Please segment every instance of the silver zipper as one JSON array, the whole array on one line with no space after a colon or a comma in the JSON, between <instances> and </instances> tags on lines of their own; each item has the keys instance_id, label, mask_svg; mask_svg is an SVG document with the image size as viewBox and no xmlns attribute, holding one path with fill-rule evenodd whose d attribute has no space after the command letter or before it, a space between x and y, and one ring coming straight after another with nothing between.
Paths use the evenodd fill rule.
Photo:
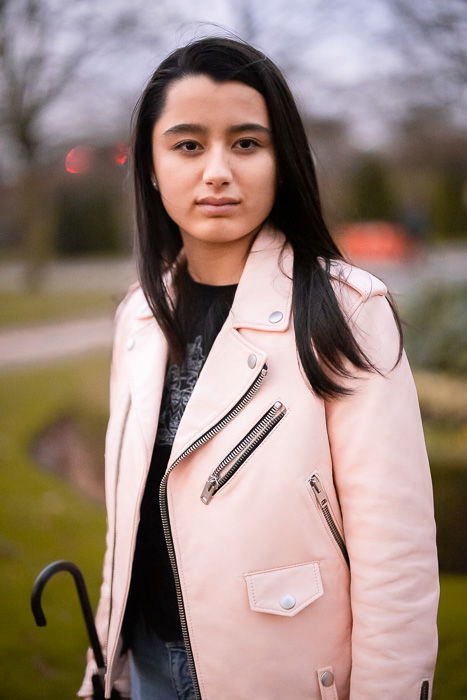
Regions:
<instances>
[{"instance_id":1,"label":"silver zipper","mask_svg":"<svg viewBox=\"0 0 467 700\"><path fill-rule=\"evenodd\" d=\"M315 496L329 528L335 540L341 551L348 566L350 566L349 558L345 542L335 522L330 510L327 495L317 474L313 474L309 480Z\"/></svg>"},{"instance_id":2,"label":"silver zipper","mask_svg":"<svg viewBox=\"0 0 467 700\"><path fill-rule=\"evenodd\" d=\"M160 483L159 498L162 521L168 552L173 572L182 630L186 652L196 698L201 700L201 695L197 678L193 655L187 626L183 600L169 520L167 502L167 482L168 476L174 467L178 465L183 459L214 436L242 410L251 399L258 389L267 373L269 367L265 364L249 388L239 401L225 416L180 454L177 458L167 469Z\"/></svg>"},{"instance_id":3,"label":"silver zipper","mask_svg":"<svg viewBox=\"0 0 467 700\"><path fill-rule=\"evenodd\" d=\"M268 410L248 433L219 464L208 478L202 492L201 497L203 503L208 504L214 495L237 471L238 469L259 445L274 427L283 417L286 413L286 409L281 401L276 401ZM237 456L238 458L231 467L221 476L220 475Z\"/></svg>"}]
</instances>

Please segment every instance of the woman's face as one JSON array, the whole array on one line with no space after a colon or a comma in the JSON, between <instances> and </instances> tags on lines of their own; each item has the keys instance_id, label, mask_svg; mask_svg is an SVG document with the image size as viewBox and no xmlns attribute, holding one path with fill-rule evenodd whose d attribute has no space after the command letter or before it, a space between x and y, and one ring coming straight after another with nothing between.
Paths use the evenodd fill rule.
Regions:
<instances>
[{"instance_id":1,"label":"woman's face","mask_svg":"<svg viewBox=\"0 0 467 700\"><path fill-rule=\"evenodd\" d=\"M254 89L238 81L216 83L204 75L185 77L172 83L167 90L165 107L153 128L152 141L152 152L155 175L165 209L179 227L183 240L188 236L206 243L227 243L255 233L271 211L274 202L276 189L276 161L268 112L263 96ZM214 202L226 198L233 201L226 205L201 203L204 198L212 198Z\"/></svg>"}]
</instances>

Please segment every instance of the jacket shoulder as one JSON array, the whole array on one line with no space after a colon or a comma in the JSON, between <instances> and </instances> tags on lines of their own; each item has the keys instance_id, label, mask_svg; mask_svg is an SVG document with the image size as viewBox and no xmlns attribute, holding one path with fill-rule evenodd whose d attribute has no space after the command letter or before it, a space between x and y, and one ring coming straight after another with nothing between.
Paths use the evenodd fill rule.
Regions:
<instances>
[{"instance_id":1,"label":"jacket shoulder","mask_svg":"<svg viewBox=\"0 0 467 700\"><path fill-rule=\"evenodd\" d=\"M139 282L134 282L128 288L124 296L118 304L114 317L113 348L113 364L115 368L119 363L119 359L125 346L125 342L134 327L136 316L145 299Z\"/></svg>"},{"instance_id":2,"label":"jacket shoulder","mask_svg":"<svg viewBox=\"0 0 467 700\"><path fill-rule=\"evenodd\" d=\"M337 300L343 312L349 321L356 311L362 308L363 304L370 298L379 297L384 298L388 291L386 284L380 279L368 271L343 260L337 259L329 259L329 276L330 282ZM325 258L319 257L320 264L324 269L326 262Z\"/></svg>"},{"instance_id":3,"label":"jacket shoulder","mask_svg":"<svg viewBox=\"0 0 467 700\"><path fill-rule=\"evenodd\" d=\"M330 275L335 287L343 283L356 292L357 292L363 302L371 296L380 295L385 295L388 291L386 284L380 279L365 269L355 266L345 261L334 259L330 261Z\"/></svg>"},{"instance_id":4,"label":"jacket shoulder","mask_svg":"<svg viewBox=\"0 0 467 700\"><path fill-rule=\"evenodd\" d=\"M116 320L120 320L122 316L125 316L132 313L133 310L143 303L144 297L139 280L131 283L123 297L118 304L115 316Z\"/></svg>"}]
</instances>

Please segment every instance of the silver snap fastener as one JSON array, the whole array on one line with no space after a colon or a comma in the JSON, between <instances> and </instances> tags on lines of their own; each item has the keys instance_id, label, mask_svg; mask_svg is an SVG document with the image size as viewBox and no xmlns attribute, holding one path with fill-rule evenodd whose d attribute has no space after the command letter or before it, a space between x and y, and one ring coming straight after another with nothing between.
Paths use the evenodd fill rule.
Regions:
<instances>
[{"instance_id":1,"label":"silver snap fastener","mask_svg":"<svg viewBox=\"0 0 467 700\"><path fill-rule=\"evenodd\" d=\"M272 323L276 323L282 320L283 316L282 312L278 311L273 311L269 316L269 321Z\"/></svg>"},{"instance_id":2,"label":"silver snap fastener","mask_svg":"<svg viewBox=\"0 0 467 700\"><path fill-rule=\"evenodd\" d=\"M257 358L255 354L250 354L248 358L248 365L250 368L254 368L255 367L257 362Z\"/></svg>"},{"instance_id":3,"label":"silver snap fastener","mask_svg":"<svg viewBox=\"0 0 467 700\"><path fill-rule=\"evenodd\" d=\"M280 603L281 607L288 610L294 607L296 603L296 600L294 596L290 594L286 594L280 599Z\"/></svg>"},{"instance_id":4,"label":"silver snap fastener","mask_svg":"<svg viewBox=\"0 0 467 700\"><path fill-rule=\"evenodd\" d=\"M333 673L329 671L326 671L322 673L321 678L321 684L325 687L330 687L334 682L334 677Z\"/></svg>"},{"instance_id":5,"label":"silver snap fastener","mask_svg":"<svg viewBox=\"0 0 467 700\"><path fill-rule=\"evenodd\" d=\"M126 344L126 348L129 350L133 349L135 342L134 338L130 337L127 341Z\"/></svg>"}]
</instances>

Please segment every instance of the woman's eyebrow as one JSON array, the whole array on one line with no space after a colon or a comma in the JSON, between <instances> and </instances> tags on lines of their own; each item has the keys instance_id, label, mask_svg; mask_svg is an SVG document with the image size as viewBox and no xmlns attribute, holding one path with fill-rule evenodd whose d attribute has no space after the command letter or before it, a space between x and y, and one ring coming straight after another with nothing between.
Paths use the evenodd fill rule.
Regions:
<instances>
[{"instance_id":1,"label":"woman's eyebrow","mask_svg":"<svg viewBox=\"0 0 467 700\"><path fill-rule=\"evenodd\" d=\"M192 123L183 123L172 126L161 135L166 136L174 135L185 133L193 133L206 134L208 131L207 127L200 124ZM270 136L271 136L271 130L260 124L252 122L237 124L231 126L226 130L228 134L233 134L246 131L263 132Z\"/></svg>"}]
</instances>

